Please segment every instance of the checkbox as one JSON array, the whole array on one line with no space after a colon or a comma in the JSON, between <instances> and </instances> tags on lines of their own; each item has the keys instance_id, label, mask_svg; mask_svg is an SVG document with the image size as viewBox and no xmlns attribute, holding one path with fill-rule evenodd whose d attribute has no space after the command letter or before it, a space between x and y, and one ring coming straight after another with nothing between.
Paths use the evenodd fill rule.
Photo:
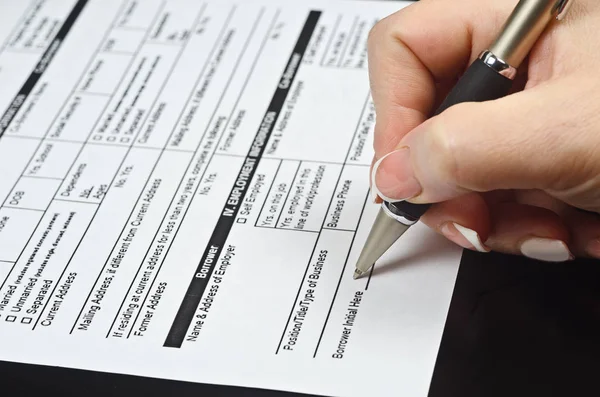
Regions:
<instances>
[{"instance_id":1,"label":"checkbox","mask_svg":"<svg viewBox=\"0 0 600 397\"><path fill-rule=\"evenodd\" d=\"M238 218L237 221L237 223L245 224L246 222L246 218Z\"/></svg>"},{"instance_id":2,"label":"checkbox","mask_svg":"<svg viewBox=\"0 0 600 397\"><path fill-rule=\"evenodd\" d=\"M10 322L15 322L16 318L16 316L10 315L6 317L5 321Z\"/></svg>"},{"instance_id":3,"label":"checkbox","mask_svg":"<svg viewBox=\"0 0 600 397\"><path fill-rule=\"evenodd\" d=\"M32 320L32 318L28 317L24 317L21 319L21 323L24 324L30 324Z\"/></svg>"}]
</instances>

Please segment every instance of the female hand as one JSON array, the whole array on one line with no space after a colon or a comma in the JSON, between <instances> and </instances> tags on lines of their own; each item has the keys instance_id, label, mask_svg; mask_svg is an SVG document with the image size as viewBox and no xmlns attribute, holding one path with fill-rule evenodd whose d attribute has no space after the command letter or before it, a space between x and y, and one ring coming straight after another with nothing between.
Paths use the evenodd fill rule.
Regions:
<instances>
[{"instance_id":1,"label":"female hand","mask_svg":"<svg viewBox=\"0 0 600 397\"><path fill-rule=\"evenodd\" d=\"M369 40L369 64L372 94L377 115L371 183L378 200L406 200L415 203L436 203L422 219L424 223L464 248L487 252L491 250L527 256L544 261L564 261L579 256L600 258L600 142L600 2L596 0L576 0L565 20L553 23L534 47L515 82L515 92L505 98L483 103L463 103L450 108L438 116L427 119L471 62L491 44L518 0L461 0L458 6L456 0L422 0L380 21L372 30Z\"/></svg>"}]
</instances>

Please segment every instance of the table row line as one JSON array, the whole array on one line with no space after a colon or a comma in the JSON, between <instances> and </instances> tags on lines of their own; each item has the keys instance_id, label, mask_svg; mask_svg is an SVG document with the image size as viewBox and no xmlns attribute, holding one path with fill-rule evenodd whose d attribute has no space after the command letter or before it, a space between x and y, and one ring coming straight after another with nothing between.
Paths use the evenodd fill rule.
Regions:
<instances>
[{"instance_id":1,"label":"table row line","mask_svg":"<svg viewBox=\"0 0 600 397\"><path fill-rule=\"evenodd\" d=\"M213 205L228 200L228 194L243 163L243 158L224 156L214 156L210 164L190 163L191 156L174 155L165 152L159 160L158 153L138 155L136 163L126 163L120 168L112 185L95 183L102 169L82 169L77 177L66 181L51 179L21 178L0 209L0 245L3 255L0 260L14 261L23 246L45 212L51 211L54 205L82 205L95 207L114 196L119 198L119 206L132 206L138 202L138 212L158 198L162 200L180 202L180 212L194 201L198 205ZM248 184L246 197L234 197L239 210L236 222L257 227L317 232L324 228L354 231L359 221L360 208L368 192L368 167L360 165L351 165L265 158L261 160L255 176ZM155 216L162 216L160 211Z\"/></svg>"},{"instance_id":2,"label":"table row line","mask_svg":"<svg viewBox=\"0 0 600 397\"><path fill-rule=\"evenodd\" d=\"M152 198L147 190L137 203L115 196L110 197L100 206L54 201L42 219L13 218L16 210L3 209L0 214L0 245L12 248L4 254L11 254L16 258L1 259L0 274L4 280L0 293L0 314L7 322L37 326L39 320L46 321L42 326L49 326L48 313L56 314L57 306L50 303L56 292L61 292L61 305L68 292L78 289L78 317L61 320L62 327L66 327L65 321L71 321L70 332L106 332L107 316L114 316L109 333L114 337L130 336L145 301L160 286L156 282L162 266L170 252L176 256L184 252L200 257L201 251L193 249L211 233L210 227L197 228L198 221L205 225L213 224L220 214L214 211L214 205L207 205L208 198L200 192L193 200L184 196L171 196L155 183ZM342 264L339 258L346 254L352 238L334 236L353 236L356 231L323 229L320 234L304 234L296 240L306 249L317 239L320 249L330 252L336 266ZM241 247L235 254L241 255L254 245L247 238L248 233L264 235L258 240L275 244L285 231L260 228L255 232L247 231L254 226L238 221L227 245ZM366 194L350 190L346 181L356 169L342 176L332 196L339 202L341 194L349 193L348 211L343 213L345 219L360 217L365 204ZM270 189L260 187L259 181L264 178L262 173L281 166L274 162L261 167L252 184L258 195L267 195ZM23 233L27 228L25 224L15 225L16 220L29 223L36 229L32 234ZM306 164L300 164L300 173L310 171ZM86 291L87 299L81 300L82 291ZM225 195L227 189L214 187ZM319 208L328 206L319 201ZM332 269L332 276L340 271ZM311 171L320 172L318 166Z\"/></svg>"}]
</instances>

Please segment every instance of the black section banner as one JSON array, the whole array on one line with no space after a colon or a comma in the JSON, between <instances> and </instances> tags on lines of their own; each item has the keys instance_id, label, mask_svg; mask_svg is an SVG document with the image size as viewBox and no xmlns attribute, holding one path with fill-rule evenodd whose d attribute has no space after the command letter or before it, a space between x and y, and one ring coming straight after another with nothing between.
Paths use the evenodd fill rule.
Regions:
<instances>
[{"instance_id":1,"label":"black section banner","mask_svg":"<svg viewBox=\"0 0 600 397\"><path fill-rule=\"evenodd\" d=\"M34 69L25 82L0 119L0 138L1 138L33 89L43 74L58 51L75 22L81 13L88 0L78 0L56 35L52 42L46 50Z\"/></svg>"},{"instance_id":2,"label":"black section banner","mask_svg":"<svg viewBox=\"0 0 600 397\"><path fill-rule=\"evenodd\" d=\"M209 241L168 334L164 346L178 348L182 345L185 335L193 320L198 307L210 280L211 275L223 249L240 207L259 163L290 89L321 14L319 11L311 11L308 16L267 110L233 186Z\"/></svg>"}]
</instances>

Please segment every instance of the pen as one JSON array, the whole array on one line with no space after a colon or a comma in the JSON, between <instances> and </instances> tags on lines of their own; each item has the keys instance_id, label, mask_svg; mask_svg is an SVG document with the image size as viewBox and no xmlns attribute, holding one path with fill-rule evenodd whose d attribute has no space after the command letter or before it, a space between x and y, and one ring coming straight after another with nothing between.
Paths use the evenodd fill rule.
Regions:
<instances>
[{"instance_id":1,"label":"pen","mask_svg":"<svg viewBox=\"0 0 600 397\"><path fill-rule=\"evenodd\" d=\"M504 25L494 43L473 62L434 114L437 115L453 105L464 102L481 102L501 98L509 93L518 68L550 22L554 19L562 20L572 2L571 0L520 0ZM430 208L431 204L415 204L404 201L388 202L384 201L375 220L369 235L358 259L353 277L357 279L367 272L382 255Z\"/></svg>"}]
</instances>

